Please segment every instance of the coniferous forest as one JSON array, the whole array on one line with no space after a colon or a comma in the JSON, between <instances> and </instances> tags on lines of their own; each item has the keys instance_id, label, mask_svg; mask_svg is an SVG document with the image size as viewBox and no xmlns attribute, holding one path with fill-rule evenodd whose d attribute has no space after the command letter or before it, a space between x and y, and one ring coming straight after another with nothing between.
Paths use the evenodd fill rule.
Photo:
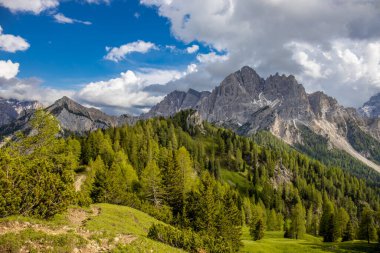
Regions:
<instances>
[{"instance_id":1,"label":"coniferous forest","mask_svg":"<svg viewBox=\"0 0 380 253\"><path fill-rule=\"evenodd\" d=\"M261 240L267 231L283 231L284 237L296 240L302 238L307 234L323 237L323 242L338 242L359 239L375 244L380 238L380 210L379 189L372 183L368 183L364 172L358 178L358 171L326 165L288 146L267 132L261 132L251 137L241 137L229 130L222 129L205 122L199 122L194 111L181 112L170 118L157 118L139 121L134 125L95 131L82 136L76 136L61 132L57 120L52 116L41 110L35 114L28 132L18 133L14 139L7 142L0 150L0 217L19 215L48 219L64 211L71 205L88 206L93 203L108 203L127 206L140 210L169 225L155 224L150 227L147 237L193 253L202 249L208 252L237 252L241 247L241 227L248 227L252 240ZM84 180L78 186L75 175L84 175ZM240 177L235 181L226 179L225 174Z\"/></svg>"}]
</instances>

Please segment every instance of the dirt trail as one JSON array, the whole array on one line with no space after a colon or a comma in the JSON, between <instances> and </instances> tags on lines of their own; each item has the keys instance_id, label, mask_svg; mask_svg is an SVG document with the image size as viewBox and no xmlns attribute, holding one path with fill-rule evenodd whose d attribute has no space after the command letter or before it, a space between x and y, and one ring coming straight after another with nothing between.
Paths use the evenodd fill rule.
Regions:
<instances>
[{"instance_id":1,"label":"dirt trail","mask_svg":"<svg viewBox=\"0 0 380 253\"><path fill-rule=\"evenodd\" d=\"M37 224L29 222L9 221L0 223L0 235L8 233L19 233L26 229L31 229L51 235L56 235L65 234L73 231L83 238L87 240L86 246L80 248L76 248L72 251L75 253L85 253L108 252L117 246L121 244L125 245L130 243L137 239L137 237L133 235L119 234L113 238L103 238L99 240L96 240L92 238L95 234L98 239L103 235L102 232L90 231L85 227L86 223L90 218L98 216L101 212L101 208L92 206L90 212L79 208L72 208L68 210L66 218L67 218L69 225L63 226L56 228L41 224ZM41 245L41 250L43 249L43 245Z\"/></svg>"},{"instance_id":2,"label":"dirt trail","mask_svg":"<svg viewBox=\"0 0 380 253\"><path fill-rule=\"evenodd\" d=\"M86 179L86 175L85 175L81 174L83 175L79 175L75 178L74 187L76 192L80 191L81 189L82 184L84 183Z\"/></svg>"}]
</instances>

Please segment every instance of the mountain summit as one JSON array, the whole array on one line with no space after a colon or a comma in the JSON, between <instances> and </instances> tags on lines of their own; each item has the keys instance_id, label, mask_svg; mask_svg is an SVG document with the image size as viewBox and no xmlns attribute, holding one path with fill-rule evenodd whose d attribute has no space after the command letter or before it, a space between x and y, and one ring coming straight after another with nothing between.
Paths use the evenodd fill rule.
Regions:
<instances>
[{"instance_id":1,"label":"mountain summit","mask_svg":"<svg viewBox=\"0 0 380 253\"><path fill-rule=\"evenodd\" d=\"M175 91L167 95L159 104L155 106L142 117L167 116L172 115L180 110L191 108L197 110L203 119L220 126L227 127L242 135L250 135L262 130L267 130L291 145L301 145L305 140L303 129L308 129L313 133L327 139L330 144L337 148L345 151L369 166L380 171L380 166L373 162L373 158L364 151L355 149L357 139L353 137L360 133L379 142L379 128L361 116L355 109L343 107L333 98L321 92L316 92L311 94L307 94L302 84L298 83L293 75L288 76L276 74L264 79L258 75L254 69L246 66L241 69L227 76L220 85L214 88L211 93L205 92L198 92L191 90L187 92ZM190 103L182 103L188 96Z\"/></svg>"}]
</instances>

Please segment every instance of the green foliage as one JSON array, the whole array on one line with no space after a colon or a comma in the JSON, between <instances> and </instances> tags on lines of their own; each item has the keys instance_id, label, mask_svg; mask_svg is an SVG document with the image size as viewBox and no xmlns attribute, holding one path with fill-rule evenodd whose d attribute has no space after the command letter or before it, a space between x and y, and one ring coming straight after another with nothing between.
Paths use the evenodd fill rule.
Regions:
<instances>
[{"instance_id":1,"label":"green foliage","mask_svg":"<svg viewBox=\"0 0 380 253\"><path fill-rule=\"evenodd\" d=\"M297 239L303 238L304 235L306 231L305 222L305 210L301 203L297 203L292 209L290 218L291 216L290 233L290 237Z\"/></svg>"},{"instance_id":2,"label":"green foliage","mask_svg":"<svg viewBox=\"0 0 380 253\"><path fill-rule=\"evenodd\" d=\"M354 149L361 153L364 153L369 154L369 158L374 161L376 162L380 162L380 142L362 130L352 122L348 122L347 127L347 137L350 143Z\"/></svg>"},{"instance_id":3,"label":"green foliage","mask_svg":"<svg viewBox=\"0 0 380 253\"><path fill-rule=\"evenodd\" d=\"M375 241L377 238L377 232L376 230L374 218L375 218L375 214L373 210L366 206L363 210L361 214L361 219L359 228L359 238L365 240L369 243L371 242L369 241Z\"/></svg>"},{"instance_id":4,"label":"green foliage","mask_svg":"<svg viewBox=\"0 0 380 253\"><path fill-rule=\"evenodd\" d=\"M161 173L159 168L155 160L150 160L144 170L142 171L141 178L141 182L142 190L144 194L148 201L152 202L156 207L160 206L161 203L163 198L164 192Z\"/></svg>"},{"instance_id":5,"label":"green foliage","mask_svg":"<svg viewBox=\"0 0 380 253\"><path fill-rule=\"evenodd\" d=\"M243 230L242 241L244 245L240 252L249 252L272 253L283 253L287 252L296 253L327 253L325 252L344 253L362 252L373 253L378 253L380 248L378 244L368 244L362 241L357 241L328 243L324 243L320 237L316 237L306 234L303 239L297 240L285 238L283 237L283 233L279 231L267 231L262 239L258 241L253 241L250 236L248 227L244 227Z\"/></svg>"},{"instance_id":6,"label":"green foliage","mask_svg":"<svg viewBox=\"0 0 380 253\"><path fill-rule=\"evenodd\" d=\"M351 221L348 221L348 222L345 229L344 228L342 239L343 242L348 241L353 241L355 237L355 232Z\"/></svg>"},{"instance_id":7,"label":"green foliage","mask_svg":"<svg viewBox=\"0 0 380 253\"><path fill-rule=\"evenodd\" d=\"M184 231L192 231L201 236L208 235L202 246L215 249L221 240L229 251L238 251L241 246L240 240L242 224L250 225L256 231L284 230L287 237L296 238L304 236L305 226L308 233L323 236L326 241L336 241L347 233L356 235L365 205L376 211L380 209L378 188L374 187L373 174L368 174L371 184L352 174L358 173L365 178L364 171L348 160L353 172L336 167L327 166L293 149L268 133L262 132L251 138L241 137L230 131L215 127L207 123L193 125L193 112L182 112L170 119L159 118L139 121L134 125L95 131L85 136L63 140L49 133L25 142L19 141L0 149L0 184L0 212L3 216L18 212L20 206L24 205L44 216L47 209L36 209L29 204L35 204L29 195L22 199L22 193L33 190L27 178L44 182L43 194L33 196L43 202L57 197L49 194L58 190L47 188L61 179L62 187L57 195L63 200L58 203L63 207L48 209L54 213L73 202L73 170L80 167L79 173L86 178L76 195L75 202L84 205L100 202L114 203L139 209ZM325 157L330 155L323 139L305 139L306 147L311 148L315 143ZM47 181L28 171L32 168L55 168L54 173L46 174ZM40 138L51 141L47 150L44 145L31 147L41 142ZM375 230L380 227L379 216L372 215ZM37 166L25 161L48 161ZM10 192L14 183L18 183L16 192ZM347 223L347 216L351 220L352 234ZM327 158L328 165L335 164Z\"/></svg>"},{"instance_id":8,"label":"green foliage","mask_svg":"<svg viewBox=\"0 0 380 253\"><path fill-rule=\"evenodd\" d=\"M59 130L58 123L52 116L42 110L36 112L30 123L32 129L28 135L19 134L17 140L9 143L4 147L0 149L0 217L16 214L20 214L28 216L50 217L57 213L64 211L73 200L74 194L73 179L74 181L74 169L78 166L79 142L71 139L66 140L55 138Z\"/></svg>"},{"instance_id":9,"label":"green foliage","mask_svg":"<svg viewBox=\"0 0 380 253\"><path fill-rule=\"evenodd\" d=\"M335 229L336 229L334 222L335 217L333 204L325 195L324 200L323 207L323 211L321 219L320 228L319 234L323 236L324 242L333 242L337 240L336 233Z\"/></svg>"},{"instance_id":10,"label":"green foliage","mask_svg":"<svg viewBox=\"0 0 380 253\"><path fill-rule=\"evenodd\" d=\"M49 235L43 232L32 230L34 229L26 229L16 233L8 233L0 235L0 252L7 252L11 253L24 252L46 252L48 251L53 253L64 252L72 252L75 248L79 246L83 246L86 244L86 240L79 236L72 233L64 234L53 235Z\"/></svg>"},{"instance_id":11,"label":"green foliage","mask_svg":"<svg viewBox=\"0 0 380 253\"><path fill-rule=\"evenodd\" d=\"M250 234L253 240L257 241L258 240L262 239L264 236L264 232L265 228L264 223L262 219L258 219L256 222L252 222L250 226Z\"/></svg>"},{"instance_id":12,"label":"green foliage","mask_svg":"<svg viewBox=\"0 0 380 253\"><path fill-rule=\"evenodd\" d=\"M235 250L225 241L220 238L213 238L206 234L200 235L190 230L180 230L172 227L159 224L153 224L150 228L147 237L170 245L177 248L181 248L189 252L200 252L204 251L212 253L223 252L235 252Z\"/></svg>"},{"instance_id":13,"label":"green foliage","mask_svg":"<svg viewBox=\"0 0 380 253\"><path fill-rule=\"evenodd\" d=\"M336 149L331 149L328 143L328 139L322 136L318 135L313 132L308 128L302 125L300 128L303 141L302 145L300 144L296 144L295 147L302 152L316 159L329 166L336 166L340 167L354 175L360 178L364 178L368 185L379 187L380 177L379 173L370 168L354 158L350 155L344 151ZM356 150L361 151L365 149L361 147L360 140L362 139L362 136L353 140L352 133L350 130L348 136L350 143L354 146ZM377 141L374 148L378 153L378 149L375 148L380 145ZM367 138L363 138L364 142Z\"/></svg>"}]
</instances>

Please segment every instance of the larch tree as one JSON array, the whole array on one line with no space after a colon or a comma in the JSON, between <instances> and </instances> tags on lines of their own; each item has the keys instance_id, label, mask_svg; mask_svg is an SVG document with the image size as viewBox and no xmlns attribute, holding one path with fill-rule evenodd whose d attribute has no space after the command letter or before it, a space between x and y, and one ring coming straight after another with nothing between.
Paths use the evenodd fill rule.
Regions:
<instances>
[{"instance_id":1,"label":"larch tree","mask_svg":"<svg viewBox=\"0 0 380 253\"><path fill-rule=\"evenodd\" d=\"M147 165L143 170L141 174L141 180L142 190L146 199L151 202L157 207L161 205L164 194L164 191L162 179L162 175L160 169L157 164L155 160L150 160Z\"/></svg>"}]
</instances>

